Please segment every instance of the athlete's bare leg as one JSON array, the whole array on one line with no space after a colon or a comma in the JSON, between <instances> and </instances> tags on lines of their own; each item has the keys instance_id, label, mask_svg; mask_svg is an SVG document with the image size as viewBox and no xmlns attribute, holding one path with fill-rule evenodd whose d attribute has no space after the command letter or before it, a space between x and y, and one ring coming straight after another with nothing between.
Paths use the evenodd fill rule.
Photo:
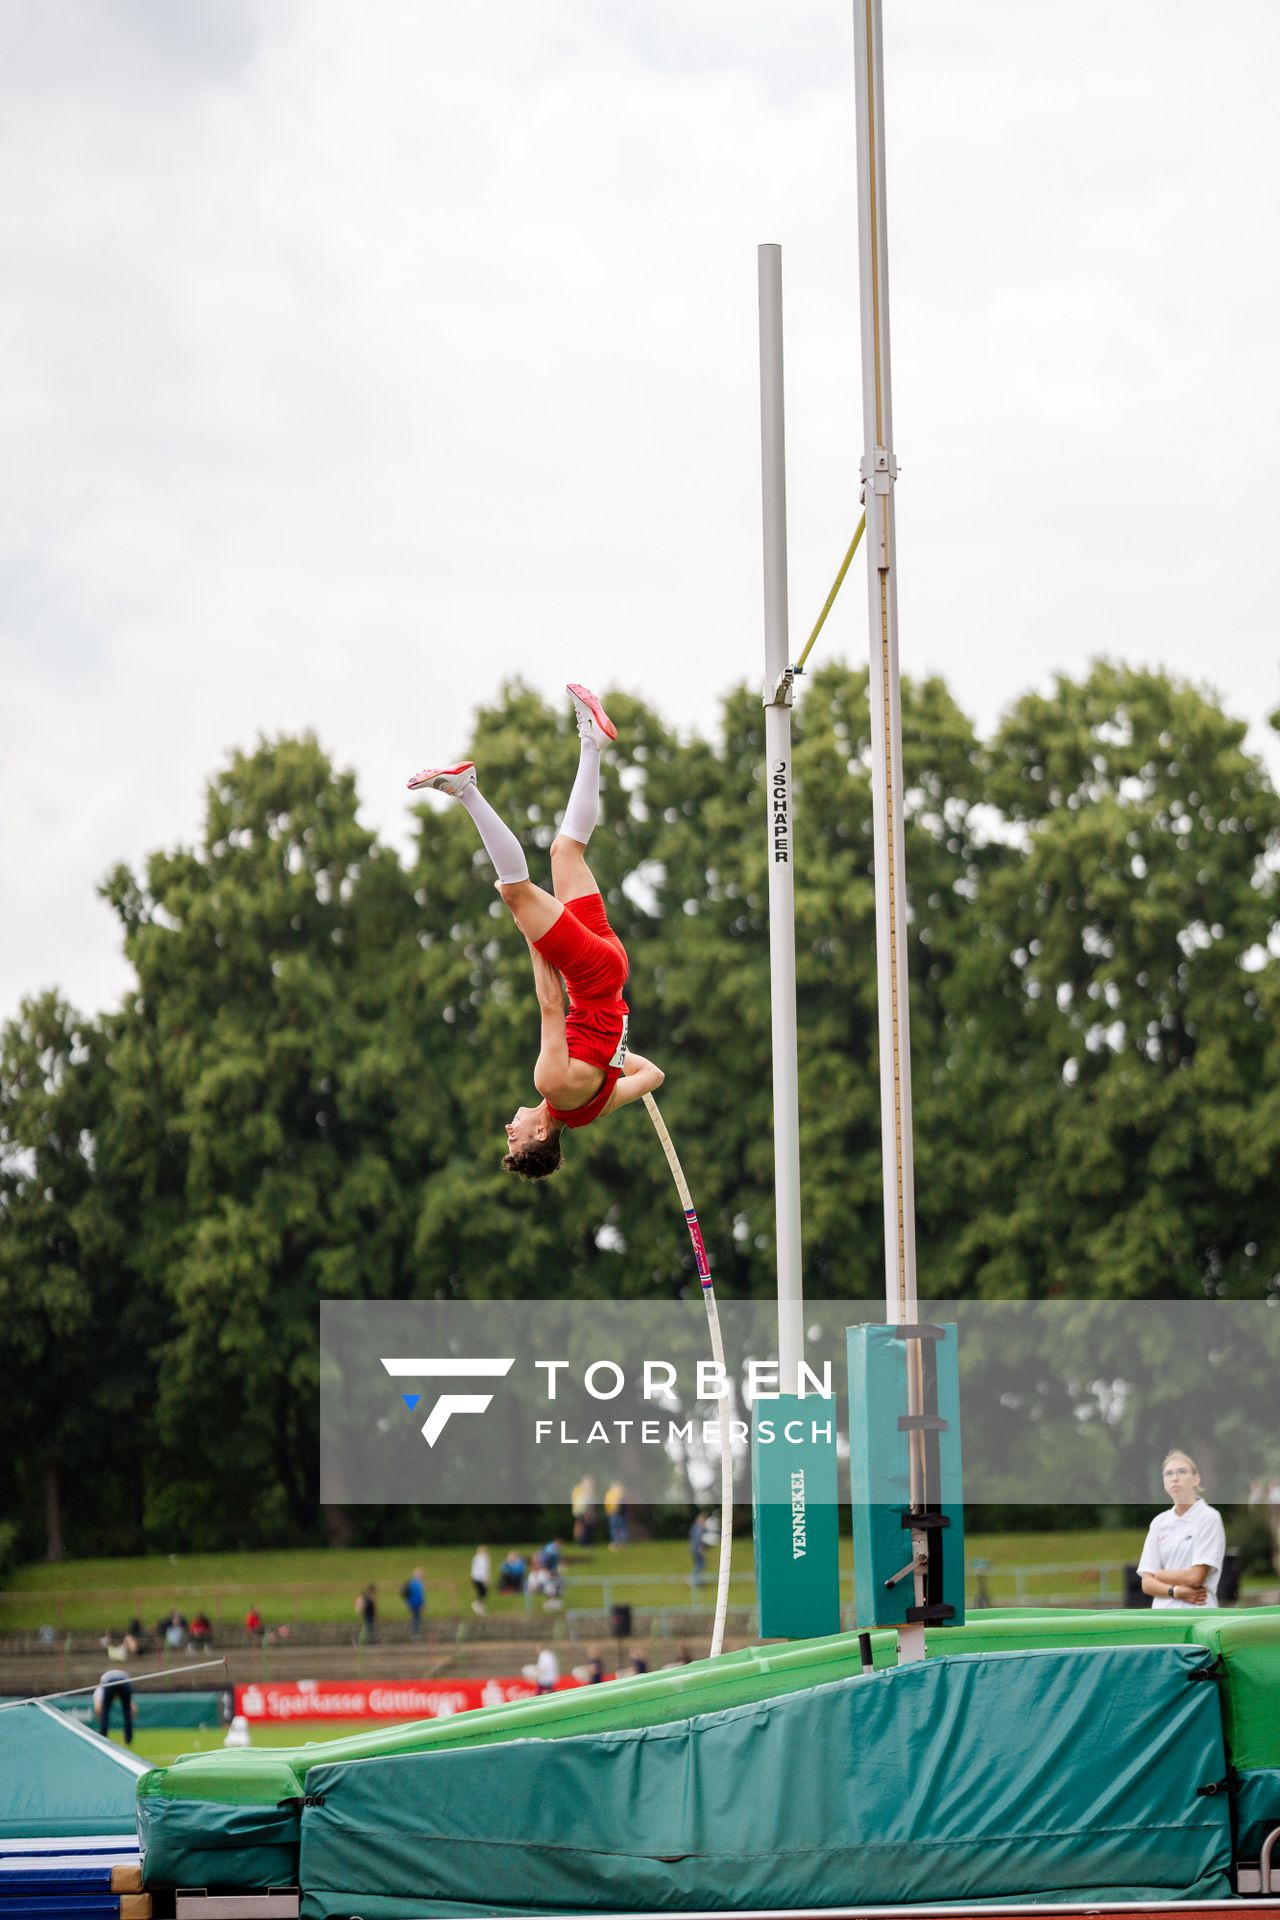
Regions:
<instances>
[{"instance_id":1,"label":"athlete's bare leg","mask_svg":"<svg viewBox=\"0 0 1280 1920\"><path fill-rule=\"evenodd\" d=\"M554 894L557 901L565 903L599 892L599 887L586 861L584 843L561 832L557 836L550 848Z\"/></svg>"},{"instance_id":2,"label":"athlete's bare leg","mask_svg":"<svg viewBox=\"0 0 1280 1920\"><path fill-rule=\"evenodd\" d=\"M560 896L548 893L529 879L515 882L499 884L497 891L512 913L519 929L531 945L544 936L562 915L564 909Z\"/></svg>"}]
</instances>

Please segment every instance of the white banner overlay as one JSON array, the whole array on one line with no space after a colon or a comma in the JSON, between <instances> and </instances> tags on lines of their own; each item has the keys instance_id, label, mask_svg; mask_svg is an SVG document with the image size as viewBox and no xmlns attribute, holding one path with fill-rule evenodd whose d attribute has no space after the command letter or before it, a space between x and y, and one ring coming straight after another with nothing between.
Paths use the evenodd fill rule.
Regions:
<instances>
[{"instance_id":1,"label":"white banner overlay","mask_svg":"<svg viewBox=\"0 0 1280 1920\"><path fill-rule=\"evenodd\" d=\"M714 1496L723 1426L731 1438L739 1498L749 1500L753 1405L758 1444L792 1445L802 1436L769 1418L768 1397L777 1390L776 1308L768 1301L720 1303L727 1358L723 1377L710 1361L701 1299L661 1303L595 1301L335 1302L321 1308L321 1498L335 1504L563 1503L584 1475L594 1478L600 1501L610 1481L621 1480L629 1503L697 1504ZM1206 1496L1216 1505L1246 1502L1280 1475L1280 1309L1263 1302L1054 1302L925 1302L920 1319L958 1325L965 1503L1032 1505L1164 1504L1159 1466L1174 1446L1195 1456ZM807 1302L805 1309L805 1439L834 1435L848 1499L846 1327L883 1318L879 1302Z\"/></svg>"}]
</instances>

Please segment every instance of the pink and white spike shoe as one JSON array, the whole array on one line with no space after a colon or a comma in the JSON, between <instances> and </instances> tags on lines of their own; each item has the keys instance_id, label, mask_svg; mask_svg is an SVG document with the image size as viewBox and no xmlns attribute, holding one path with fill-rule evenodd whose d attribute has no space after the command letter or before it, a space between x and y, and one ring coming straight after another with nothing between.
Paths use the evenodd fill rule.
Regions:
<instances>
[{"instance_id":1,"label":"pink and white spike shoe","mask_svg":"<svg viewBox=\"0 0 1280 1920\"><path fill-rule=\"evenodd\" d=\"M478 782L474 763L464 762L443 769L427 768L412 776L406 784L410 790L432 788L457 797Z\"/></svg>"},{"instance_id":2,"label":"pink and white spike shoe","mask_svg":"<svg viewBox=\"0 0 1280 1920\"><path fill-rule=\"evenodd\" d=\"M568 683L567 689L574 701L579 732L582 737L593 739L598 748L606 740L617 740L617 729L608 716L599 700L591 690L577 683Z\"/></svg>"}]
</instances>

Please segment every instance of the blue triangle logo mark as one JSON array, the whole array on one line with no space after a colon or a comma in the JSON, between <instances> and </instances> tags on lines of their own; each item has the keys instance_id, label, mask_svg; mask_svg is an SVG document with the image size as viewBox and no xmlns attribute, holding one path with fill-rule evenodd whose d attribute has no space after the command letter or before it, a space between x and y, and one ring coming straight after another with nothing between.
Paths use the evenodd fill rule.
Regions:
<instances>
[{"instance_id":1,"label":"blue triangle logo mark","mask_svg":"<svg viewBox=\"0 0 1280 1920\"><path fill-rule=\"evenodd\" d=\"M416 1407L421 1397L420 1395L405 1393L400 1396L411 1413Z\"/></svg>"}]
</instances>

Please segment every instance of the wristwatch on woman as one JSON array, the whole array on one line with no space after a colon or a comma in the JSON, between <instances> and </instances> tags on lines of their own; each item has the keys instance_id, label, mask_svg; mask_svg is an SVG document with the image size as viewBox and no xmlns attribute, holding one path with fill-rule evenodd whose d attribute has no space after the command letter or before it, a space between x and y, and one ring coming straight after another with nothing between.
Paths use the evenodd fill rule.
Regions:
<instances>
[{"instance_id":1,"label":"wristwatch on woman","mask_svg":"<svg viewBox=\"0 0 1280 1920\"><path fill-rule=\"evenodd\" d=\"M1176 1588L1174 1585L1170 1585L1168 1589L1168 1595L1172 1600L1176 1595Z\"/></svg>"}]
</instances>

